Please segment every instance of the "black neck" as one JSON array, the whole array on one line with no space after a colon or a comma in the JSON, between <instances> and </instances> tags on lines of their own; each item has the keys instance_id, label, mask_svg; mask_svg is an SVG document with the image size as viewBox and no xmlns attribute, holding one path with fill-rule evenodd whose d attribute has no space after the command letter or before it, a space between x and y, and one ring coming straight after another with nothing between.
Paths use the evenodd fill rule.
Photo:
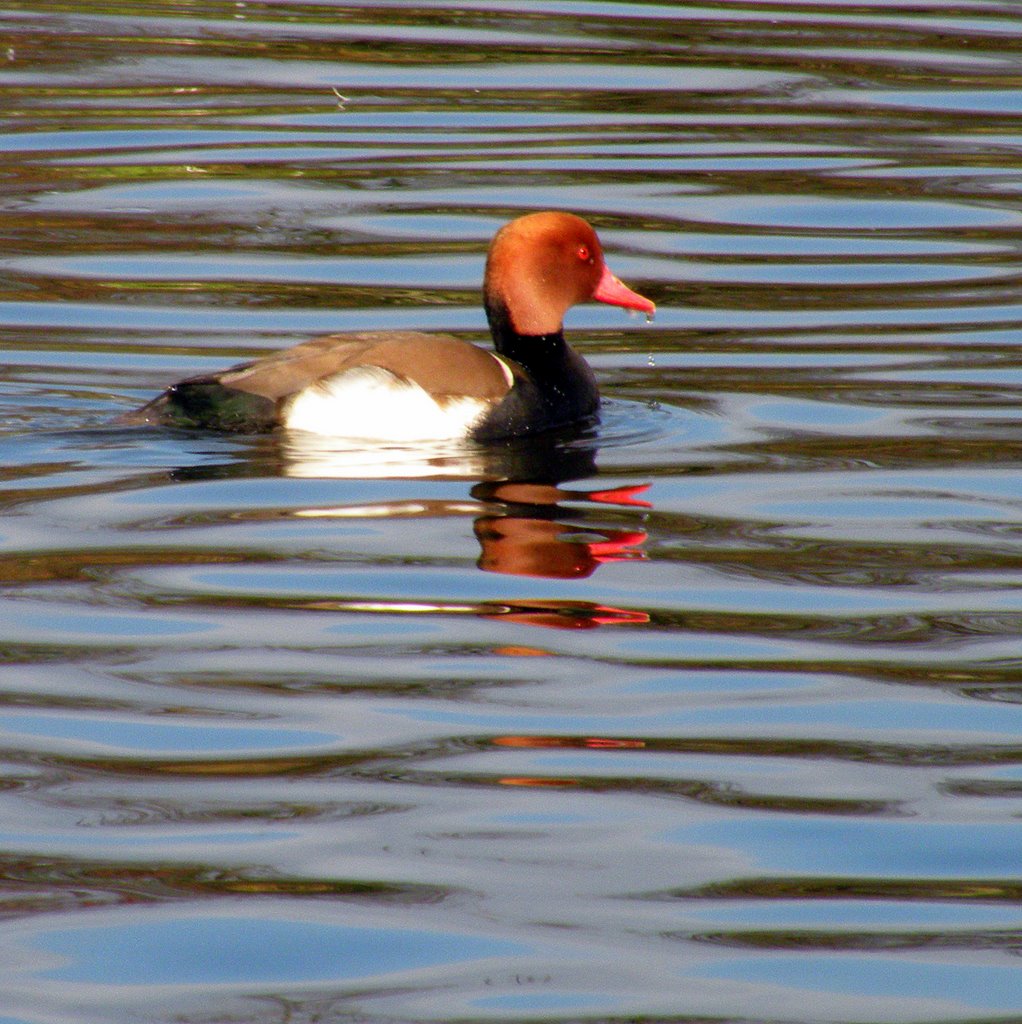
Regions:
<instances>
[{"instance_id":1,"label":"black neck","mask_svg":"<svg viewBox=\"0 0 1022 1024\"><path fill-rule=\"evenodd\" d=\"M563 359L566 346L561 328L551 333L533 335L518 333L507 309L502 303L487 303L486 312L494 345L498 353L511 359L526 367L538 364L547 364Z\"/></svg>"},{"instance_id":2,"label":"black neck","mask_svg":"<svg viewBox=\"0 0 1022 1024\"><path fill-rule=\"evenodd\" d=\"M517 364L524 373L495 412L490 426L497 434L535 432L574 423L593 416L599 407L599 394L595 378L589 365L565 342L561 328L552 333L528 335L517 332L504 303L486 302L486 311L495 347L498 353Z\"/></svg>"}]
</instances>

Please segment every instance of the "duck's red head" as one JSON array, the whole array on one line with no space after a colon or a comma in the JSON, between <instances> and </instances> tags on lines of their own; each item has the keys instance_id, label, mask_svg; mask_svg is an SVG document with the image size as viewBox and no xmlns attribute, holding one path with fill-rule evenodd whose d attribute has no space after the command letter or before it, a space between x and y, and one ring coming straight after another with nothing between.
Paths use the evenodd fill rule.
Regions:
<instances>
[{"instance_id":1,"label":"duck's red head","mask_svg":"<svg viewBox=\"0 0 1022 1024\"><path fill-rule=\"evenodd\" d=\"M564 314L572 306L592 299L653 314L655 303L630 289L614 276L605 263L601 245L593 228L578 216L560 212L540 212L519 217L499 230L491 243L487 260L484 287L485 306L491 321L509 319L513 330L519 335L540 335L556 333L562 328Z\"/></svg>"}]
</instances>

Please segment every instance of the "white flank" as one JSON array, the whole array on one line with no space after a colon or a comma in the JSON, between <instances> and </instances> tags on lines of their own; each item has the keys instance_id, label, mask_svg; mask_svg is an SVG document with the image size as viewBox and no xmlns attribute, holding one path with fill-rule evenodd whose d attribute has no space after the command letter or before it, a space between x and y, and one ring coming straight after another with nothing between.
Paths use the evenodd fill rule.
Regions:
<instances>
[{"instance_id":1,"label":"white flank","mask_svg":"<svg viewBox=\"0 0 1022 1024\"><path fill-rule=\"evenodd\" d=\"M378 367L366 366L341 373L302 390L291 398L282 415L286 428L337 438L401 442L462 439L487 410L487 403L469 398L454 399L440 404L418 385L401 380L387 370Z\"/></svg>"}]
</instances>

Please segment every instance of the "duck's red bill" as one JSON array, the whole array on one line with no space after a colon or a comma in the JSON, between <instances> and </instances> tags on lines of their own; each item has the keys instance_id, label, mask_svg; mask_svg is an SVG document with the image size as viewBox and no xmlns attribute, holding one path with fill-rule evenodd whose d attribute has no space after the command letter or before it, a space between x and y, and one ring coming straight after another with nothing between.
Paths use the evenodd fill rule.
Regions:
<instances>
[{"instance_id":1,"label":"duck's red bill","mask_svg":"<svg viewBox=\"0 0 1022 1024\"><path fill-rule=\"evenodd\" d=\"M647 298L630 289L613 274L608 267L604 265L603 273L592 296L595 300L631 309L642 311L652 315L655 311L655 304Z\"/></svg>"}]
</instances>

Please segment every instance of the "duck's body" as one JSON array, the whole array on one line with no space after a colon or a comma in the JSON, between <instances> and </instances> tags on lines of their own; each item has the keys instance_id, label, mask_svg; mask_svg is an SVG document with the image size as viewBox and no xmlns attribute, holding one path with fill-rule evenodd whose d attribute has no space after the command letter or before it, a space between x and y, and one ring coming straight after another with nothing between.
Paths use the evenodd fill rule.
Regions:
<instances>
[{"instance_id":1,"label":"duck's body","mask_svg":"<svg viewBox=\"0 0 1022 1024\"><path fill-rule=\"evenodd\" d=\"M599 392L590 367L563 339L562 318L569 306L591 298L652 313L653 303L628 289L607 270L596 234L586 222L569 214L545 213L521 216L497 232L490 249L484 285L485 304L496 353L448 335L411 332L366 332L329 335L221 372L181 381L123 421L254 433L281 427L335 437L391 441L466 438L484 440L530 434L593 418L599 406Z\"/></svg>"}]
</instances>

